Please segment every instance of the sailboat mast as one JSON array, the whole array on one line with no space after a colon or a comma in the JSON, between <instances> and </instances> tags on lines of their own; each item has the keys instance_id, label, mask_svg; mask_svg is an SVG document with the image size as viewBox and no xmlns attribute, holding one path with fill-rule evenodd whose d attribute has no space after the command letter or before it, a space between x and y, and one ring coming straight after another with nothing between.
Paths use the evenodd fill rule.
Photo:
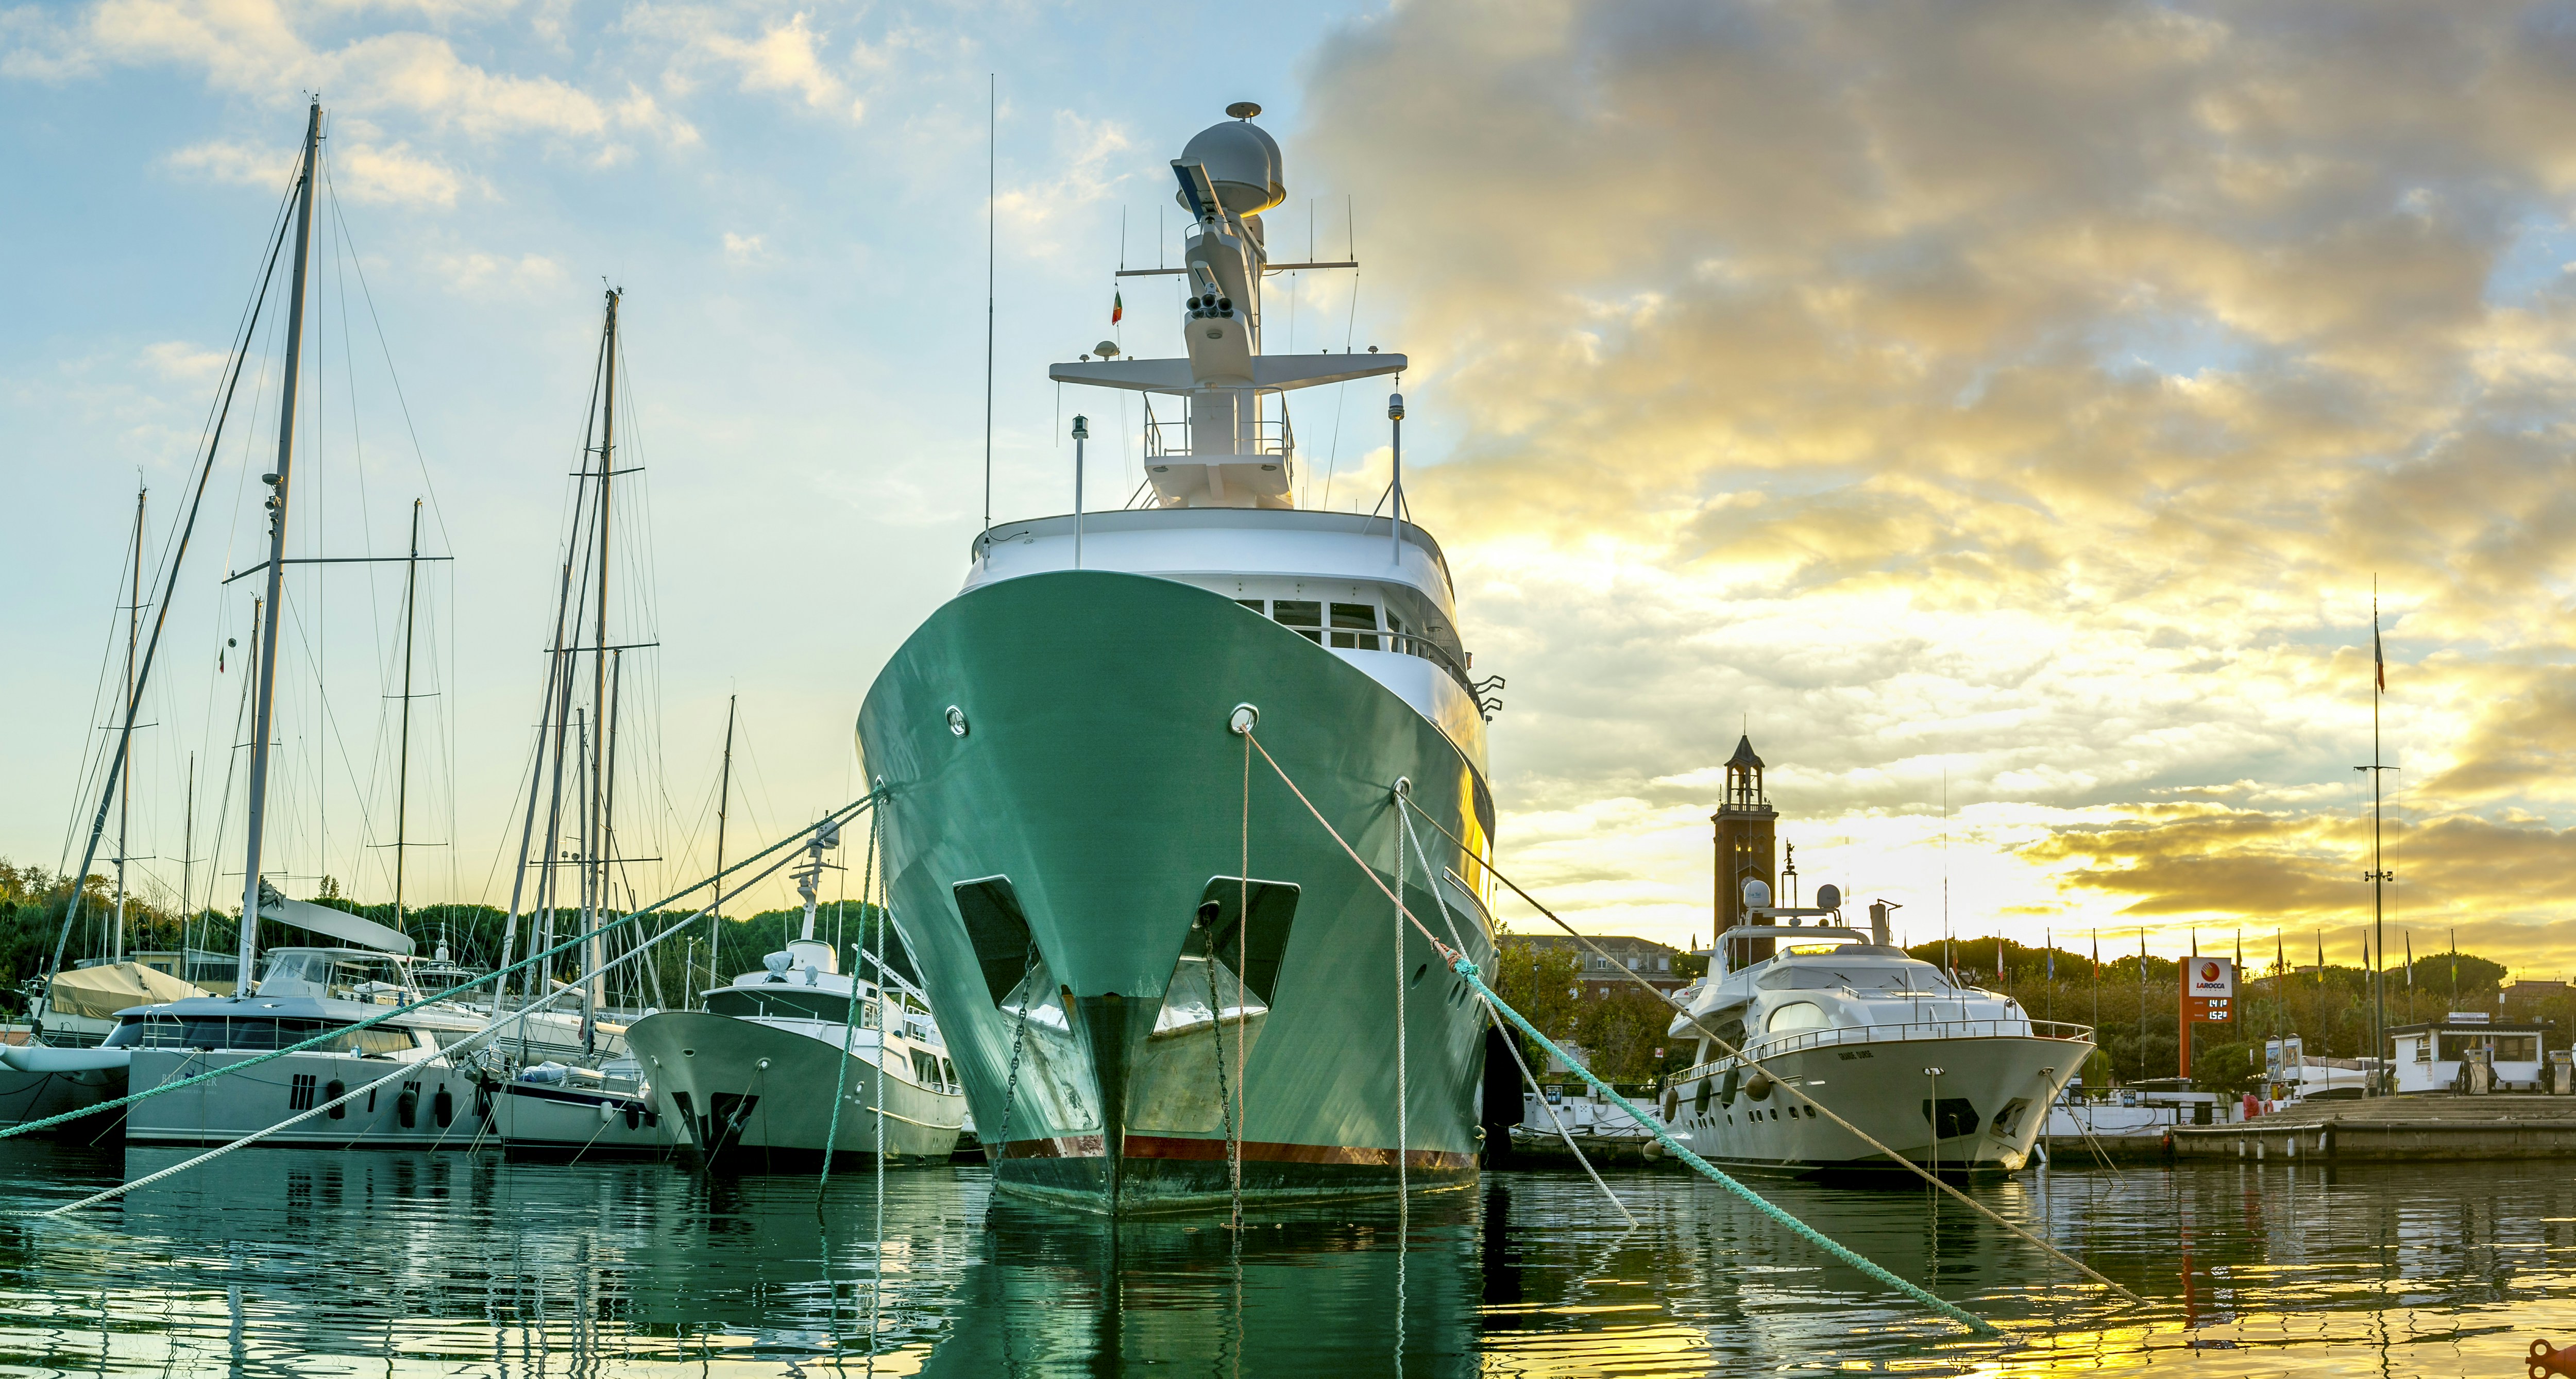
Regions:
<instances>
[{"instance_id":1,"label":"sailboat mast","mask_svg":"<svg viewBox=\"0 0 2576 1379\"><path fill-rule=\"evenodd\" d=\"M546 767L546 725L557 696L557 680L562 670L562 658L554 649L562 645L570 595L570 563L562 565L557 618L550 647L549 673L542 698L528 800L517 867L514 873L511 904L505 926L499 967L506 971L513 963L528 865L532 851L537 804L542 791ZM522 991L533 992L536 988L533 974L521 979ZM507 991L495 990L496 1012ZM520 1025L524 1037L525 1022Z\"/></svg>"},{"instance_id":2,"label":"sailboat mast","mask_svg":"<svg viewBox=\"0 0 2576 1379\"><path fill-rule=\"evenodd\" d=\"M123 754L120 765L118 833L116 867L116 896L109 957L114 963L123 961L126 919L132 756L130 751ZM139 642L141 555L144 536L146 489L138 486L132 541L129 614L129 636L124 667L125 700L130 724L136 696L136 655Z\"/></svg>"},{"instance_id":3,"label":"sailboat mast","mask_svg":"<svg viewBox=\"0 0 2576 1379\"><path fill-rule=\"evenodd\" d=\"M408 745L413 694L414 642L421 500L416 498L412 515L405 601L404 663L400 725L394 881L394 918L397 931L404 929L407 830Z\"/></svg>"},{"instance_id":4,"label":"sailboat mast","mask_svg":"<svg viewBox=\"0 0 2576 1379\"><path fill-rule=\"evenodd\" d=\"M617 860L613 829L617 723L622 691L622 650L611 650L610 657L612 663L607 714L601 725L604 767L602 772L599 847L600 858L598 907L603 916L611 910L612 868ZM592 980L594 1004L598 1004L604 979L604 953L600 952L601 939L595 936L591 941L591 956L587 969L595 974Z\"/></svg>"},{"instance_id":5,"label":"sailboat mast","mask_svg":"<svg viewBox=\"0 0 2576 1379\"><path fill-rule=\"evenodd\" d=\"M710 905L710 988L720 984L721 903L724 893L724 852L726 825L729 806L730 774L738 694L728 699L728 718L721 774L715 863L715 893Z\"/></svg>"},{"instance_id":6,"label":"sailboat mast","mask_svg":"<svg viewBox=\"0 0 2576 1379\"><path fill-rule=\"evenodd\" d=\"M620 293L612 287L606 294L602 358L603 382L599 473L594 640L594 697L590 716L591 736L586 799L591 844L587 861L589 910L585 931L595 931L606 903L607 869L606 767L608 704L608 631L617 361L617 315ZM587 985L585 1028L586 1051L600 996L599 941L595 935L584 942L585 970L594 974Z\"/></svg>"},{"instance_id":7,"label":"sailboat mast","mask_svg":"<svg viewBox=\"0 0 2576 1379\"><path fill-rule=\"evenodd\" d=\"M2373 1048L2370 1057L2379 1066L2380 1076L2372 1079L2375 1094L2385 1094L2384 1032L2385 1020L2384 985L2384 886L2390 875L2385 868L2382 847L2383 791L2382 787L2381 698L2384 693L2384 674L2379 633L2379 617L2375 592L2373 602L2374 682L2371 695L2373 712L2373 760L2370 774L2373 788L2373 857L2372 872L2374 924L2372 949L2375 955L2371 971Z\"/></svg>"},{"instance_id":8,"label":"sailboat mast","mask_svg":"<svg viewBox=\"0 0 2576 1379\"><path fill-rule=\"evenodd\" d=\"M181 926L180 931L180 974L184 980L189 978L189 934L196 915L190 904L192 894L193 826L195 754L192 750L188 757L186 793L183 810L182 883L180 893Z\"/></svg>"},{"instance_id":9,"label":"sailboat mast","mask_svg":"<svg viewBox=\"0 0 2576 1379\"><path fill-rule=\"evenodd\" d=\"M243 904L238 947L237 995L250 995L254 980L265 804L273 721L277 632L281 604L302 329L304 322L315 170L322 113L317 99L311 103L296 196L298 212L278 434L277 468L262 479L272 490L266 504L271 521L265 599L268 614L260 632L250 773Z\"/></svg>"}]
</instances>

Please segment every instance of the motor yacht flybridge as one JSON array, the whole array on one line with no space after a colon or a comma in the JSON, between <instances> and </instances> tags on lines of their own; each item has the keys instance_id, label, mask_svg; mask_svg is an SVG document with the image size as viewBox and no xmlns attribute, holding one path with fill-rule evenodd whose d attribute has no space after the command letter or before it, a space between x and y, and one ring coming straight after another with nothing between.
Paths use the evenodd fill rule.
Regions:
<instances>
[{"instance_id":1,"label":"motor yacht flybridge","mask_svg":"<svg viewBox=\"0 0 2576 1379\"><path fill-rule=\"evenodd\" d=\"M1375 872L1406 878L1407 908L1436 927L1445 911L1472 960L1490 961L1492 928L1479 892L1494 816L1485 776L1485 693L1471 678L1442 549L1405 515L1399 474L1374 515L1298 509L1290 399L1303 388L1401 374L1405 355L1265 351L1263 278L1288 267L1270 254L1259 214L1286 197L1279 149L1245 104L1191 140L1172 166L1188 214L1181 358L1091 358L1053 366L1051 379L1180 400L1182 420L1147 422L1145 507L997 523L975 538L963 590L915 631L870 688L857 729L869 774L892 792L883 824L897 915L920 966L1001 1187L1113 1213L1212 1202L1245 1199L1369 1194L1473 1179L1483 1012L1442 961L1255 753L1245 727ZM1397 790L1464 846L1417 822L1432 869L1402 859Z\"/></svg>"},{"instance_id":2,"label":"motor yacht flybridge","mask_svg":"<svg viewBox=\"0 0 2576 1379\"><path fill-rule=\"evenodd\" d=\"M1720 930L1707 976L1683 993L1689 1013L1671 1022L1670 1037L1698 1042L1697 1064L1667 1080L1660 1110L1678 1137L1710 1161L1792 1171L1897 1168L1886 1156L1808 1105L1811 1098L1891 1149L1937 1172L1972 1175L2021 1169L2058 1095L2095 1049L2090 1028L2034 1020L2009 996L1955 983L1948 974L1889 942L1885 908L1874 907L1868 933L1841 926L1837 888L1824 886L1813 907L1774 906L1764 881L1744 882L1744 912L1751 921Z\"/></svg>"}]
</instances>

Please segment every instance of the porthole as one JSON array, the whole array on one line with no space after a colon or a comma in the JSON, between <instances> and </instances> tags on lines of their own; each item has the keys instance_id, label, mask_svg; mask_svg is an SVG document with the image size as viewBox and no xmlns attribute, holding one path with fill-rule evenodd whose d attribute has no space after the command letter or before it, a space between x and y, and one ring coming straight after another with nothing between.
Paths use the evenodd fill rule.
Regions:
<instances>
[{"instance_id":1,"label":"porthole","mask_svg":"<svg viewBox=\"0 0 2576 1379\"><path fill-rule=\"evenodd\" d=\"M953 735L962 738L968 734L968 724L966 716L960 706L952 705L946 709L945 720L949 729Z\"/></svg>"}]
</instances>

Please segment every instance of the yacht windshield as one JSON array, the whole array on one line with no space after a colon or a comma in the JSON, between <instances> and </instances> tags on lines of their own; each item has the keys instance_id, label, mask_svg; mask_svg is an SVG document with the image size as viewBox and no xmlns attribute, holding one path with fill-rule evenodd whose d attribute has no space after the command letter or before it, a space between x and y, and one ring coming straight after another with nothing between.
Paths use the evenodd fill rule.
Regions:
<instances>
[{"instance_id":1,"label":"yacht windshield","mask_svg":"<svg viewBox=\"0 0 2576 1379\"><path fill-rule=\"evenodd\" d=\"M1922 992L1948 993L1956 990L1932 966L1916 963L1884 966L1848 964L1798 963L1782 965L1758 978L1756 984L1766 990L1824 990L1846 988L1857 991Z\"/></svg>"}]
</instances>

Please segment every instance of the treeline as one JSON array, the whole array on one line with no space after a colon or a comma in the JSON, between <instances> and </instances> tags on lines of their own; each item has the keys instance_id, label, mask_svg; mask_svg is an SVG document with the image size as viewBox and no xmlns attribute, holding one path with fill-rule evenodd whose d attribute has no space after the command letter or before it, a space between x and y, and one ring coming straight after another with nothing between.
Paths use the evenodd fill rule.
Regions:
<instances>
[{"instance_id":1,"label":"treeline","mask_svg":"<svg viewBox=\"0 0 2576 1379\"><path fill-rule=\"evenodd\" d=\"M1960 981L2012 996L2035 1018L2092 1026L2100 1052L2085 1071L2091 1086L2178 1075L2181 959L2106 953L2097 973L2089 952L2031 947L1992 937L1921 943L1906 950L1917 959L1954 968ZM2289 971L2278 970L2273 954L2248 950L2229 1025L2197 1024L2192 1067L2196 1083L2241 1091L2260 1078L2264 1041L2277 1035L2299 1035L2309 1056L2352 1058L2367 1056L2371 1046L2370 974L2363 966L2301 966L2294 948ZM2384 976L2387 1026L2441 1018L2453 1010L2496 1013L2508 968L2469 952L2420 954L2411 965L2392 965ZM2547 1021L2559 1031L2576 1030L2576 989L2566 989L2546 1000L2516 1006L2510 1017ZM2203 955L2233 957L2232 948Z\"/></svg>"},{"instance_id":2,"label":"treeline","mask_svg":"<svg viewBox=\"0 0 2576 1379\"><path fill-rule=\"evenodd\" d=\"M111 952L112 897L103 878L92 877L71 935L62 933L71 893L69 879L0 861L0 1005L22 1014L60 944L65 968ZM696 991L761 967L764 955L778 950L801 928L802 907L724 917L711 959L708 926L703 921L621 964L609 979L616 1004L678 1006ZM432 904L406 908L401 925L425 960L445 945L453 962L486 969L498 963L509 918L505 911L481 904ZM165 911L129 896L126 910L124 953L173 952L185 947L220 956L238 951L238 909L208 910L193 916ZM847 954L853 944L878 945L878 910L861 902L826 903L818 909L817 936ZM615 958L694 913L691 909L640 915L604 938L604 957ZM392 927L396 918L390 902L364 906L341 896L327 878L311 901ZM263 919L258 937L262 952L281 946L334 946L338 941ZM512 959L525 959L543 928L543 914L522 913ZM882 939L890 967L909 977L913 972L898 933L889 928ZM554 980L570 980L582 973L577 950L554 957L546 966ZM580 933L579 911L558 907L551 930L559 943Z\"/></svg>"}]
</instances>

